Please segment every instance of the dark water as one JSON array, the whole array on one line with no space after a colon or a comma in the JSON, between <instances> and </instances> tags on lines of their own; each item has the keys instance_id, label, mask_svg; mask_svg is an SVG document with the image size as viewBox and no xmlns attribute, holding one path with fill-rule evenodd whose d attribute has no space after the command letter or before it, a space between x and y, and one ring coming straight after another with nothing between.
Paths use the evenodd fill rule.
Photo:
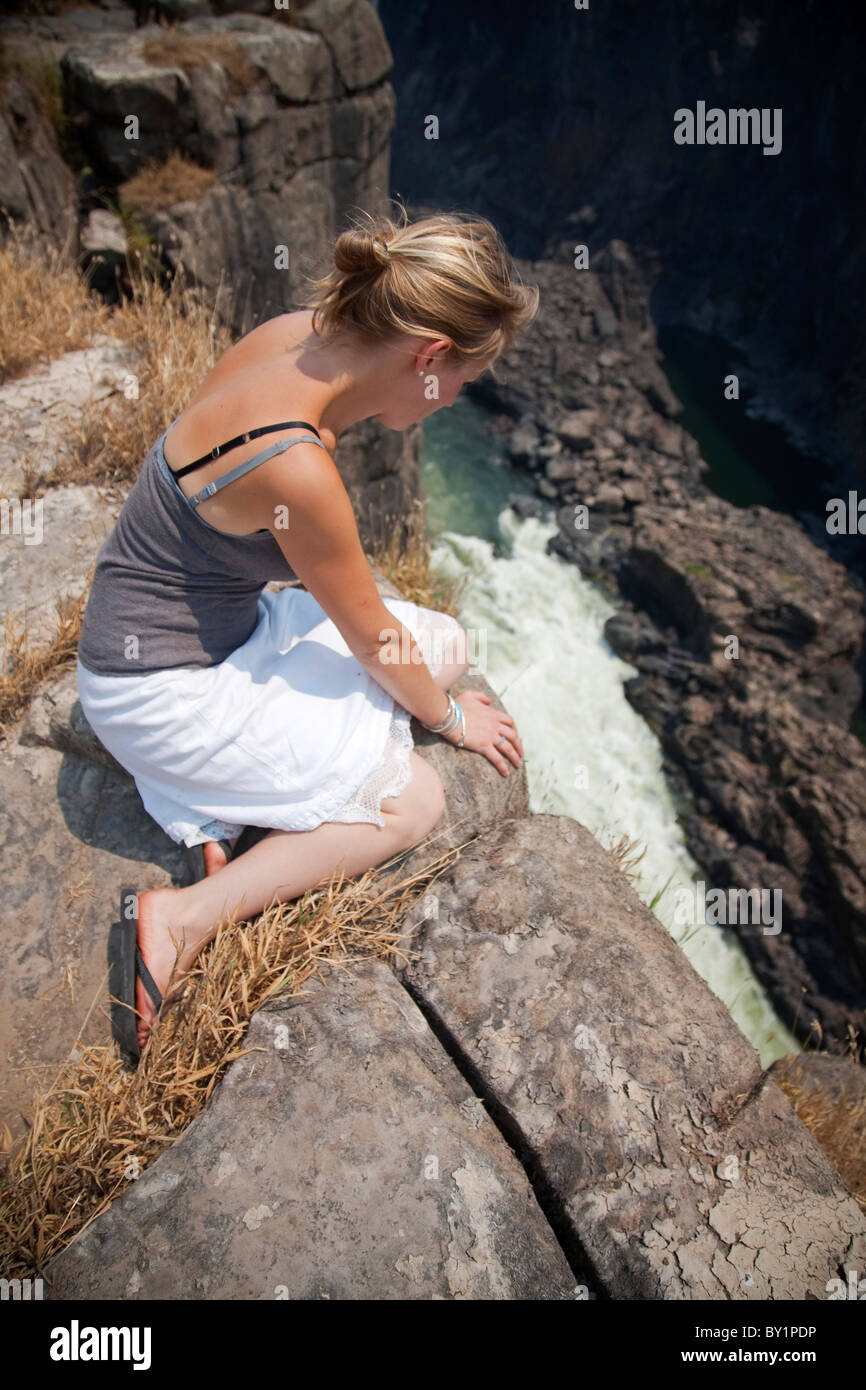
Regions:
<instances>
[{"instance_id":1,"label":"dark water","mask_svg":"<svg viewBox=\"0 0 866 1390\"><path fill-rule=\"evenodd\" d=\"M722 339L682 326L660 327L657 336L663 356L662 367L685 408L675 419L695 437L710 468L702 480L718 494L739 507L762 505L809 520L819 519L824 527L830 485L829 472L821 459L802 452L790 444L782 426L749 417L747 413L752 396L741 383L739 400L724 399L724 378L746 363L743 354Z\"/></svg>"},{"instance_id":2,"label":"dark water","mask_svg":"<svg viewBox=\"0 0 866 1390\"><path fill-rule=\"evenodd\" d=\"M840 493L823 461L792 446L781 426L752 418L746 413L751 393L741 385L739 401L724 399L724 379L746 361L742 353L722 339L682 326L664 326L657 329L657 339L663 355L662 368L685 410L675 419L694 436L710 469L702 478L708 487L740 508L760 504L792 515L800 521L812 540L846 565L853 574L863 576L866 548L855 539L832 538L838 543L831 545L826 526L828 499ZM851 731L866 745L866 692L852 720Z\"/></svg>"}]
</instances>

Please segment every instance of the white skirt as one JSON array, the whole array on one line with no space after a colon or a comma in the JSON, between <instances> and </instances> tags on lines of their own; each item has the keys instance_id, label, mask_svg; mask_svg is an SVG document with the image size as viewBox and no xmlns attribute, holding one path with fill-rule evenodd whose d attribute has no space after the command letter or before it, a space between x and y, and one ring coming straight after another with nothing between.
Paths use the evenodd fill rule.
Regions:
<instances>
[{"instance_id":1,"label":"white skirt","mask_svg":"<svg viewBox=\"0 0 866 1390\"><path fill-rule=\"evenodd\" d=\"M305 831L325 822L368 822L384 827L379 801L398 796L410 781L411 718L353 656L338 629L311 594L297 587L277 591L263 590L258 600L259 622L248 640L219 664L205 668L183 667L135 676L102 676L77 663L79 698L86 717L100 741L134 779L145 808L173 841L189 845L238 833L246 825ZM386 608L410 630L433 677L452 656L459 625L448 615L401 599L383 598Z\"/></svg>"}]
</instances>

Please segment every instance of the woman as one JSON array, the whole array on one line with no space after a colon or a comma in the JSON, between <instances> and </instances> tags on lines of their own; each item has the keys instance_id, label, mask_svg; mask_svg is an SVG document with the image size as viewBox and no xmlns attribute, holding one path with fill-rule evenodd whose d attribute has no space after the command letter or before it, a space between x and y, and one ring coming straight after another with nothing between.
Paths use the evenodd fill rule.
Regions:
<instances>
[{"instance_id":1,"label":"woman","mask_svg":"<svg viewBox=\"0 0 866 1390\"><path fill-rule=\"evenodd\" d=\"M484 754L504 776L524 753L513 721L479 692L466 691L458 705L446 691L467 668L466 634L453 618L402 600L380 598L363 551L348 496L331 457L343 430L367 417L399 431L454 402L462 386L490 366L537 310L538 291L519 284L503 241L487 220L441 214L409 224L404 211L401 226L383 217L345 232L335 242L333 267L305 309L268 320L226 351L184 410L151 449L97 562L79 644L78 681L81 704L97 736L134 778L146 809L175 842L201 847L204 876L189 887L139 893L136 924L125 936L123 997L137 1008L115 1010L115 1035L133 1059L146 1040L173 970L182 975L225 918L254 916L276 901L293 899L340 867L350 877L421 841L444 813L444 790L434 769L413 750L410 716L459 746ZM245 824L271 828L269 834L236 859L231 850ZM268 580L299 578L305 589L264 590Z\"/></svg>"}]
</instances>

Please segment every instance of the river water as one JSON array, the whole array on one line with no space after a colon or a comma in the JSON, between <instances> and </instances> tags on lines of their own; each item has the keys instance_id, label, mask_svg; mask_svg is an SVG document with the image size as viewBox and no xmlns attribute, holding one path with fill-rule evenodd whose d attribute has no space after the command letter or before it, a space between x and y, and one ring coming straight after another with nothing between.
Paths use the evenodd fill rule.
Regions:
<instances>
[{"instance_id":1,"label":"river water","mask_svg":"<svg viewBox=\"0 0 866 1390\"><path fill-rule=\"evenodd\" d=\"M801 1046L775 1013L732 930L706 922L694 905L701 872L688 852L677 817L677 797L663 772L659 741L626 699L623 685L637 670L615 654L603 637L604 622L618 607L595 583L582 578L578 568L544 552L547 539L556 532L553 509L538 498L527 477L511 469L481 410L464 397L426 420L421 476L426 496L433 569L446 576L466 575L458 617L476 646L472 657L515 720L523 745L532 812L572 815L607 848L625 834L645 852L631 881L639 896L655 913L755 1047L763 1066ZM507 504L515 492L535 497L543 506L540 516L519 520Z\"/></svg>"}]
</instances>

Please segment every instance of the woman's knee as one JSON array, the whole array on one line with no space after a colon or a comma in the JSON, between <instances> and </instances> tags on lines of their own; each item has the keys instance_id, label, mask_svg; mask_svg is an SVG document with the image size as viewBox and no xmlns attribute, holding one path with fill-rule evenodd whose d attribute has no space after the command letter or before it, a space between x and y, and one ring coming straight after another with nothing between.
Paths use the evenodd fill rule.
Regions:
<instances>
[{"instance_id":1,"label":"woman's knee","mask_svg":"<svg viewBox=\"0 0 866 1390\"><path fill-rule=\"evenodd\" d=\"M414 750L410 757L411 776L407 787L387 808L400 816L405 828L405 836L408 844L413 844L424 837L442 818L445 808L445 791L439 775L431 765Z\"/></svg>"},{"instance_id":2,"label":"woman's knee","mask_svg":"<svg viewBox=\"0 0 866 1390\"><path fill-rule=\"evenodd\" d=\"M436 631L433 643L433 654L438 673L433 679L446 690L469 669L470 664L469 639L463 627L454 619L436 624Z\"/></svg>"}]
</instances>

